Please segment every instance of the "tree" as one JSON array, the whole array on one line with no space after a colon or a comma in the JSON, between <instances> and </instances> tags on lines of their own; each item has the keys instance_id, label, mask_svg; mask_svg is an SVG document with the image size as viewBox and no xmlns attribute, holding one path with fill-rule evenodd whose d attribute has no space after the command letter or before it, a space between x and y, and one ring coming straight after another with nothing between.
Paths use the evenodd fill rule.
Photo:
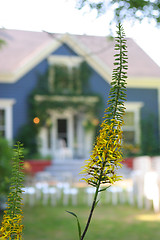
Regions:
<instances>
[{"instance_id":1,"label":"tree","mask_svg":"<svg viewBox=\"0 0 160 240\"><path fill-rule=\"evenodd\" d=\"M160 1L158 0L113 0L109 1L109 0L104 1L100 0L77 0L77 5L78 9L81 9L87 5L92 9L96 9L98 14L98 15L102 14L107 11L107 9L112 7L114 11L114 21L118 22L119 21L123 22L122 21L126 19L132 20L136 20L142 21L145 17L149 20L154 20L158 27L159 25L160 27Z\"/></svg>"}]
</instances>

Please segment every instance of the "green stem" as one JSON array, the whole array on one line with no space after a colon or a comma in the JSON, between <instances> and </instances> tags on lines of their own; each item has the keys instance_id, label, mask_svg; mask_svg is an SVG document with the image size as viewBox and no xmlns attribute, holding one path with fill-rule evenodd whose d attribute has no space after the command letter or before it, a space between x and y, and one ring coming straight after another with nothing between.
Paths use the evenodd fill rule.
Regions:
<instances>
[{"instance_id":1,"label":"green stem","mask_svg":"<svg viewBox=\"0 0 160 240\"><path fill-rule=\"evenodd\" d=\"M98 195L101 182L103 173L104 165L105 167L105 162L104 162L102 167L100 175L97 186L96 185L96 189L93 202L91 208L87 223L86 222L86 226L82 234L81 239L82 240L83 240L87 232L88 228L90 224L94 209L95 209L96 204Z\"/></svg>"},{"instance_id":2,"label":"green stem","mask_svg":"<svg viewBox=\"0 0 160 240\"><path fill-rule=\"evenodd\" d=\"M90 224L91 219L93 214L93 212L95 208L96 203L98 195L100 184L100 180L99 183L96 188L96 192L95 193L94 198L90 212L86 226L81 237L81 240L83 240L87 232L88 228Z\"/></svg>"}]
</instances>

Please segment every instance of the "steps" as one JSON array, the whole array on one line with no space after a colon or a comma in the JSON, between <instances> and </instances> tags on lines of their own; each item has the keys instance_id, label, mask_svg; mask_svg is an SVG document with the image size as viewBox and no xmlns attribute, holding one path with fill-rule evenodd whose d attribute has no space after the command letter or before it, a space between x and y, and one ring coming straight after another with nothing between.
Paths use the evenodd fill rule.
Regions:
<instances>
[{"instance_id":1,"label":"steps","mask_svg":"<svg viewBox=\"0 0 160 240\"><path fill-rule=\"evenodd\" d=\"M46 172L50 173L51 176L57 180L62 181L72 180L73 181L79 181L83 176L82 174L78 174L82 171L82 168L85 164L84 160L75 159L73 160L68 160L61 162L62 161L53 162L53 165L49 166L48 165L45 169Z\"/></svg>"},{"instance_id":2,"label":"steps","mask_svg":"<svg viewBox=\"0 0 160 240\"><path fill-rule=\"evenodd\" d=\"M85 160L80 160L74 159L76 160L67 160L63 162L53 162L53 165L49 166L46 167L45 170L47 172L55 179L59 181L79 181L83 178L83 174L81 174L79 173L83 170L82 168L85 164ZM130 169L124 165L123 166L123 167L118 170L118 175L122 176L124 180L124 178L130 178L131 170L132 169Z\"/></svg>"}]
</instances>

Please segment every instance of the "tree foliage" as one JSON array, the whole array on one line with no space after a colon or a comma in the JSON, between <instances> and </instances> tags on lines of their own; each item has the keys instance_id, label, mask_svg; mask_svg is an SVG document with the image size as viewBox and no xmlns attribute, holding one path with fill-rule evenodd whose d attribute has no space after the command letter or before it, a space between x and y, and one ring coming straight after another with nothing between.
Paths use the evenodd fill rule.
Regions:
<instances>
[{"instance_id":1,"label":"tree foliage","mask_svg":"<svg viewBox=\"0 0 160 240\"><path fill-rule=\"evenodd\" d=\"M160 1L158 0L118 0L104 1L98 0L100 1L93 0L95 1L87 0L77 0L77 5L79 9L80 9L87 5L92 9L96 9L99 16L101 14L108 11L106 10L110 7L113 7L114 11L114 21L118 22L121 21L121 22L126 19L133 20L137 19L141 22L145 17L149 20L153 20L158 24L156 25L160 25Z\"/></svg>"}]
</instances>

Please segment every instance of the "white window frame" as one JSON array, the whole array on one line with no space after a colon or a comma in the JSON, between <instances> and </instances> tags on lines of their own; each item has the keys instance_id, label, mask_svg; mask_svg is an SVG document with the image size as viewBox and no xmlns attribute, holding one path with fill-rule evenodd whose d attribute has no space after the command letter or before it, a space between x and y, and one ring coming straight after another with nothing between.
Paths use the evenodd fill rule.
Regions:
<instances>
[{"instance_id":1,"label":"white window frame","mask_svg":"<svg viewBox=\"0 0 160 240\"><path fill-rule=\"evenodd\" d=\"M141 108L145 105L144 104L143 102L127 102L125 103L126 111L127 112L133 112L134 114L134 126L130 127L131 126L125 126L124 124L123 129L125 131L134 131L135 133L135 144L139 145L140 143L141 132L140 121L141 120L140 116L140 112Z\"/></svg>"},{"instance_id":2,"label":"white window frame","mask_svg":"<svg viewBox=\"0 0 160 240\"><path fill-rule=\"evenodd\" d=\"M48 57L48 62L50 65L54 65L56 64L61 65L63 64L69 67L70 68L78 66L83 60L82 57L78 56L68 56L60 55L62 56L58 55L52 55Z\"/></svg>"},{"instance_id":3,"label":"white window frame","mask_svg":"<svg viewBox=\"0 0 160 240\"><path fill-rule=\"evenodd\" d=\"M73 151L74 133L73 126L73 122L74 110L70 109L69 110L65 110L62 112L61 112L54 110L48 110L49 115L50 115L53 126L51 129L51 146L52 147L48 148L47 143L47 131L46 127L43 127L40 132L39 137L40 140L41 138L41 145L40 149L39 149L43 156L44 155L48 155L46 154L53 155L54 157L56 150L57 152L57 119L66 119L67 121L68 135L67 133L68 144L68 148L72 150Z\"/></svg>"},{"instance_id":4,"label":"white window frame","mask_svg":"<svg viewBox=\"0 0 160 240\"><path fill-rule=\"evenodd\" d=\"M160 87L158 90L158 121L159 127L158 125L159 129L159 145L160 143Z\"/></svg>"},{"instance_id":5,"label":"white window frame","mask_svg":"<svg viewBox=\"0 0 160 240\"><path fill-rule=\"evenodd\" d=\"M60 65L58 66L65 65L68 69L70 71L74 68L72 67L77 67L79 66L82 61L83 63L83 58L79 56L73 56L57 55L50 55L47 60L48 60L48 61L49 66ZM49 73L49 89L52 90L53 90L52 79L53 81L54 74L53 70L54 69L50 68Z\"/></svg>"},{"instance_id":6,"label":"white window frame","mask_svg":"<svg viewBox=\"0 0 160 240\"><path fill-rule=\"evenodd\" d=\"M5 111L5 125L4 130L5 134L5 138L10 141L13 139L13 106L15 103L16 102L15 99L4 99L0 98L0 109Z\"/></svg>"}]
</instances>

